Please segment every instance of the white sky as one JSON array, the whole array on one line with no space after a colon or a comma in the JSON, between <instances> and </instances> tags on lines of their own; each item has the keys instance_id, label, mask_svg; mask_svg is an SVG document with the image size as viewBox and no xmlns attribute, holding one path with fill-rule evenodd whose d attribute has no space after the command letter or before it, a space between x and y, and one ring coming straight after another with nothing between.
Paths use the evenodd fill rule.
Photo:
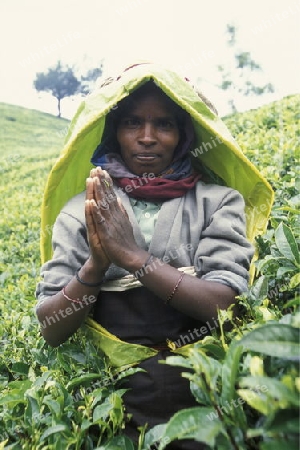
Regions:
<instances>
[{"instance_id":1,"label":"white sky","mask_svg":"<svg viewBox=\"0 0 300 450\"><path fill-rule=\"evenodd\" d=\"M103 60L105 75L118 71L121 67L138 59L151 60L179 71L195 81L200 77L203 81L198 85L215 104L220 113L226 114L226 95L213 86L221 79L216 66L227 62L229 53L225 37L226 23L234 23L238 28L237 40L240 50L250 51L252 56L263 68L262 81L274 83L276 94L264 97L263 103L300 91L300 63L298 50L300 42L300 2L295 0L97 0L0 0L0 101L26 106L56 114L56 100L46 94L37 94L32 85L36 72L46 70L60 59L64 62L92 68ZM78 105L79 99L66 99L62 101L62 115L70 117ZM240 110L258 106L262 100L243 99L237 103Z\"/></svg>"}]
</instances>

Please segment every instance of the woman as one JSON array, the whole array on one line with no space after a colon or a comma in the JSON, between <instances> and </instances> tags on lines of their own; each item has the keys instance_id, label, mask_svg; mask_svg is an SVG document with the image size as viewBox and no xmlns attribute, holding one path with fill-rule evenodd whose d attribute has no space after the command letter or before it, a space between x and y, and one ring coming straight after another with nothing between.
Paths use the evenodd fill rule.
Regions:
<instances>
[{"instance_id":1,"label":"woman","mask_svg":"<svg viewBox=\"0 0 300 450\"><path fill-rule=\"evenodd\" d=\"M90 312L94 320L124 343L124 349L145 348L145 354L135 359L146 372L136 374L128 379L129 390L125 395L125 405L132 418L125 431L131 438L137 439L137 427L148 423L149 427L165 422L178 410L195 405L187 381L181 377L179 369L158 362L171 354L166 344L167 339L182 344L199 339L199 330L205 324L214 326L218 308L225 309L234 303L236 296L247 289L249 267L254 249L246 237L244 201L240 193L231 188L205 182L201 175L192 168L190 150L197 150L199 123L182 106L183 98L176 103L165 92L168 87L162 83L165 72L150 65L132 67L118 79L100 89L106 89L106 95L90 99L84 104L90 121L80 123L78 115L66 150L77 155L77 168L88 152L94 151L91 162L97 167L91 170L86 182L86 190L70 199L56 218L53 233L53 257L41 267L43 280L37 286L38 305L37 316L42 324L60 311L66 311L70 304L80 303L80 307L43 327L42 333L49 344L55 346L61 344L81 326ZM209 121L218 120L210 104L206 104L197 95L198 109ZM107 113L96 116L95 105L113 98L113 92L115 97ZM166 448L182 449L199 449L199 443L181 441ZM84 145L89 134L100 141L100 146ZM189 94L193 89L185 80L179 80ZM54 195L55 185L52 179L52 192L48 184L48 199ZM228 150L229 145L220 138L220 147ZM114 352L103 348L114 363ZM79 147L84 153L79 160ZM244 165L245 157L238 155ZM268 193L268 186L260 180Z\"/></svg>"}]
</instances>

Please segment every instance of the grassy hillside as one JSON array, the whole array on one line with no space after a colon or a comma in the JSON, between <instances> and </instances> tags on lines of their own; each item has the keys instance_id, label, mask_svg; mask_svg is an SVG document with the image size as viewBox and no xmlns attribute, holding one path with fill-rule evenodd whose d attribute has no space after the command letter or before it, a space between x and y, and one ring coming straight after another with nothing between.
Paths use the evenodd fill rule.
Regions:
<instances>
[{"instance_id":1,"label":"grassy hillside","mask_svg":"<svg viewBox=\"0 0 300 450\"><path fill-rule=\"evenodd\" d=\"M43 113L39 111L23 108L18 106L0 103L0 128L1 126L0 153L1 157L3 156L8 157L12 154L26 153L35 155L41 157L44 151L49 152L60 147L62 143L62 134L68 125L69 121L65 119L60 119L49 114Z\"/></svg>"},{"instance_id":2,"label":"grassy hillside","mask_svg":"<svg viewBox=\"0 0 300 450\"><path fill-rule=\"evenodd\" d=\"M4 290L4 300L9 299L9 305L15 299L27 309L29 304L22 300L33 297L33 289L39 263L39 240L40 206L46 179L49 172L63 145L63 137L69 121L63 119L59 119L47 114L12 105L0 103L0 170L1 178L0 189L2 212L0 218L1 258L1 269L0 282L8 284L8 292Z\"/></svg>"},{"instance_id":3,"label":"grassy hillside","mask_svg":"<svg viewBox=\"0 0 300 450\"><path fill-rule=\"evenodd\" d=\"M296 187L299 170L295 153L299 144L299 96L293 96L259 109L227 117L225 121L247 155L270 181L277 193L267 234L258 239L259 254L257 280L248 294L240 298L240 307L243 312L242 319L232 320L230 314L220 317L220 327L213 336L205 338L193 351L184 353L184 359L169 362L191 367L194 394L199 402L198 411L183 412L171 420L166 428L156 430L156 440L160 441L160 450L164 449L164 444L177 437L189 435L199 440L199 424L207 444L213 449L256 449L263 450L287 448L293 450L297 445L297 399L300 388L298 375L296 350L300 320L298 310L297 287L299 283L299 231L296 226L296 211L299 204L299 195ZM39 274L39 232L41 199L47 175L62 147L68 121L36 111L0 103L0 182L2 212L0 218L0 315L0 449L28 450L133 449L132 443L120 435L125 415L122 405L122 392L119 382L128 372L112 373L93 346L80 331L68 342L56 349L50 349L39 335L39 328L34 313L34 290ZM154 443L153 435L146 433L145 441L138 450L149 448L148 443ZM232 321L232 330L224 332L222 323L227 320ZM237 399L242 400L238 406L232 406ZM262 385L267 387L265 393L259 390ZM235 344L241 340L244 350Z\"/></svg>"},{"instance_id":4,"label":"grassy hillside","mask_svg":"<svg viewBox=\"0 0 300 450\"><path fill-rule=\"evenodd\" d=\"M4 212L1 216L1 231L4 226L6 240L22 224L27 226L30 219L32 226L36 225L35 231L39 229L39 209L43 190L46 178L53 163L61 150L65 133L69 122L64 119L59 119L47 114L12 105L0 103L0 157L1 191L2 207ZM20 216L16 218L11 213L19 205ZM21 215L22 210L27 212ZM32 230L31 226L27 231Z\"/></svg>"}]
</instances>

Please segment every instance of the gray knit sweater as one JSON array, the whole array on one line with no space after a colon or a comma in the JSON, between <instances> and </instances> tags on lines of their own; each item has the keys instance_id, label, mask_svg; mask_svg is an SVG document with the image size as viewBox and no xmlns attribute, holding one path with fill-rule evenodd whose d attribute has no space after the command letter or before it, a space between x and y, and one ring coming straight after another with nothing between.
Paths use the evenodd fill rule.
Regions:
<instances>
[{"instance_id":1,"label":"gray knit sweater","mask_svg":"<svg viewBox=\"0 0 300 450\"><path fill-rule=\"evenodd\" d=\"M128 197L122 190L116 189L127 212L132 225L135 238L138 245L161 259L168 257L174 267L194 266L198 277L203 279L222 283L231 287L239 294L247 290L249 266L253 255L253 248L245 236L245 226L244 203L242 196L236 191L230 188L198 182L196 186L183 197L169 200L163 203L159 213L152 240L148 249L137 222ZM63 208L56 221L53 231L53 258L41 267L41 281L37 284L36 294L39 301L56 293L66 285L74 275L76 270L83 265L89 255L89 249L85 224L84 207L85 193L82 192L70 200ZM112 264L106 273L106 280L120 278L129 273L125 270Z\"/></svg>"}]
</instances>

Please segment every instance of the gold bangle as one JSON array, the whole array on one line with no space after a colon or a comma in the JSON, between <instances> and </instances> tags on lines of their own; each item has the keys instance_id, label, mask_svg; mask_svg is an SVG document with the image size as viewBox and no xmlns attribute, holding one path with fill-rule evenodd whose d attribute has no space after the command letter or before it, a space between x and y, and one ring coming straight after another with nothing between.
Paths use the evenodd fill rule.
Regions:
<instances>
[{"instance_id":1,"label":"gold bangle","mask_svg":"<svg viewBox=\"0 0 300 450\"><path fill-rule=\"evenodd\" d=\"M167 299L166 298L165 304L168 305L172 299L180 284L184 276L184 272L182 272L173 290Z\"/></svg>"}]
</instances>

